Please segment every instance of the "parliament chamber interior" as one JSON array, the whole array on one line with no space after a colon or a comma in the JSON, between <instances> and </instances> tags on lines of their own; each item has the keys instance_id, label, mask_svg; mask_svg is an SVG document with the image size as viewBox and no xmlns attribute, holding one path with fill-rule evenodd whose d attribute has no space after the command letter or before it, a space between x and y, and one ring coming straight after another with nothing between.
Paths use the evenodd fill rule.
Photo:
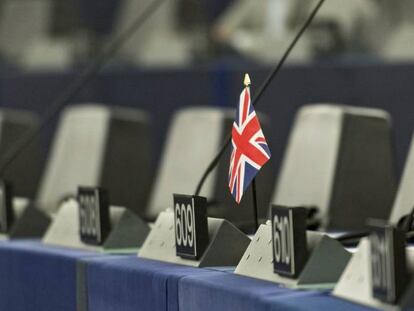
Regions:
<instances>
[{"instance_id":1,"label":"parliament chamber interior","mask_svg":"<svg viewBox=\"0 0 414 311\"><path fill-rule=\"evenodd\" d=\"M414 1L403 0L0 0L0 311L191 311L414 310Z\"/></svg>"}]
</instances>

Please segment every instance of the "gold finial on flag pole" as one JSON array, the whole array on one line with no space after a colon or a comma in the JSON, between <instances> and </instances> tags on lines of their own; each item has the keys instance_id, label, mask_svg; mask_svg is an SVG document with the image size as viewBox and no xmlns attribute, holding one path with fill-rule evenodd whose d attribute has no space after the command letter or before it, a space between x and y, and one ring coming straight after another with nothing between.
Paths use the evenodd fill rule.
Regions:
<instances>
[{"instance_id":1,"label":"gold finial on flag pole","mask_svg":"<svg viewBox=\"0 0 414 311\"><path fill-rule=\"evenodd\" d=\"M246 87L250 86L251 82L249 75L246 73L244 79L244 83L245 87Z\"/></svg>"}]
</instances>

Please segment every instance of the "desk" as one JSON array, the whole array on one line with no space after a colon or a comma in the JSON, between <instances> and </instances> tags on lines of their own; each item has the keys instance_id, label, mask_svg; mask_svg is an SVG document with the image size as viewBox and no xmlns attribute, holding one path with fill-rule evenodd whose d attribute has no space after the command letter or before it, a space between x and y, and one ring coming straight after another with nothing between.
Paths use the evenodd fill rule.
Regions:
<instances>
[{"instance_id":1,"label":"desk","mask_svg":"<svg viewBox=\"0 0 414 311\"><path fill-rule=\"evenodd\" d=\"M293 290L281 287L273 283L254 279L227 273L213 275L189 276L185 278L180 282L179 291L179 299L180 311L208 311L212 310L219 311L231 310L244 311L261 311L292 310L296 311L309 310L335 310L340 311L344 310L361 311L370 309L333 297L327 292L323 292L307 290Z\"/></svg>"},{"instance_id":2,"label":"desk","mask_svg":"<svg viewBox=\"0 0 414 311\"><path fill-rule=\"evenodd\" d=\"M107 255L82 251L46 246L37 241L0 241L0 310L15 311L59 311L64 310L113 311L229 311L233 310L242 311L255 310L259 311L290 310L298 311L307 310L340 310L363 311L371 309L333 297L327 292L290 290L272 283L235 275L232 268L208 268L200 269L138 258L134 255ZM79 304L80 296L84 301Z\"/></svg>"},{"instance_id":3,"label":"desk","mask_svg":"<svg viewBox=\"0 0 414 311\"><path fill-rule=\"evenodd\" d=\"M2 241L0 244L0 310L21 311L35 310L44 311L71 311L76 310L76 298L77 278L76 267L78 259L90 256L100 256L95 253L47 246L38 241Z\"/></svg>"},{"instance_id":4,"label":"desk","mask_svg":"<svg viewBox=\"0 0 414 311\"><path fill-rule=\"evenodd\" d=\"M132 256L127 257L99 258L87 258L87 273L88 311L130 311L134 310L147 311L226 311L230 310L245 311L256 310L260 311L281 310L341 310L361 311L370 309L331 296L329 292L294 290L288 289L269 282L249 278L233 274L233 268L215 268L201 269L142 259Z\"/></svg>"},{"instance_id":5,"label":"desk","mask_svg":"<svg viewBox=\"0 0 414 311\"><path fill-rule=\"evenodd\" d=\"M88 262L86 272L88 300L88 310L91 311L130 311L134 310L147 311L177 311L181 309L178 304L178 289L180 280L190 275L196 276L221 274L223 273L212 269L200 269L138 258L137 256L123 256L125 257L101 258L92 258L85 260Z\"/></svg>"}]
</instances>

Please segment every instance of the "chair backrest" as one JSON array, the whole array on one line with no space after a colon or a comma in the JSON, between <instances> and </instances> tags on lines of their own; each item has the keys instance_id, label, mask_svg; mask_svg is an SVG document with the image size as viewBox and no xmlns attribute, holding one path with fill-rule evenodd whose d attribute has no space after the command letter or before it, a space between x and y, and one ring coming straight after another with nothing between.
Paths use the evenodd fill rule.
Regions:
<instances>
[{"instance_id":1,"label":"chair backrest","mask_svg":"<svg viewBox=\"0 0 414 311\"><path fill-rule=\"evenodd\" d=\"M192 40L191 37L181 35L177 32L176 21L176 15L178 8L178 0L170 0L164 2L150 18L141 25L139 31L132 35L119 52L120 56L130 62L138 63L155 66L183 64L189 62L189 51ZM143 13L146 8L151 4L152 0L125 0L119 11L114 27L114 35L120 34L136 19L138 15Z\"/></svg>"},{"instance_id":2,"label":"chair backrest","mask_svg":"<svg viewBox=\"0 0 414 311\"><path fill-rule=\"evenodd\" d=\"M154 219L159 213L172 206L173 198L173 193L193 195L197 185L204 171L209 163L218 151L223 139L225 131L225 120L232 117L228 110L213 108L187 108L177 112L173 117L166 141L148 208L147 214L149 218ZM214 196L214 189L216 174L215 171L207 181L201 194L211 200Z\"/></svg>"},{"instance_id":3,"label":"chair backrest","mask_svg":"<svg viewBox=\"0 0 414 311\"><path fill-rule=\"evenodd\" d=\"M393 224L397 224L400 219L404 216L410 213L414 207L414 149L414 135L413 137L410 148L406 161L403 174L401 179L390 217L390 222Z\"/></svg>"},{"instance_id":4,"label":"chair backrest","mask_svg":"<svg viewBox=\"0 0 414 311\"><path fill-rule=\"evenodd\" d=\"M29 145L25 147L9 165L5 170L1 178L10 181L13 186L13 192L15 196L20 196L29 198L33 198L36 192L38 183L42 168L41 154L40 149L39 139L34 139ZM31 112L2 109L0 112L0 159L8 152L10 148L14 148L17 141L35 129L39 124L39 120L37 116Z\"/></svg>"},{"instance_id":5,"label":"chair backrest","mask_svg":"<svg viewBox=\"0 0 414 311\"><path fill-rule=\"evenodd\" d=\"M3 6L0 12L0 52L6 56L15 59L19 59L27 48L36 40L47 36L51 23L53 0L4 0Z\"/></svg>"},{"instance_id":6,"label":"chair backrest","mask_svg":"<svg viewBox=\"0 0 414 311\"><path fill-rule=\"evenodd\" d=\"M75 194L79 185L92 186L101 186L109 190L110 203L127 207L139 214L145 205L151 182L151 148L149 135L148 120L145 113L134 109L108 107L97 105L81 105L68 107L62 114L58 129L55 136L37 199L37 205L51 213L55 211L60 200Z\"/></svg>"},{"instance_id":7,"label":"chair backrest","mask_svg":"<svg viewBox=\"0 0 414 311\"><path fill-rule=\"evenodd\" d=\"M305 205L319 207L324 227L336 229L360 229L365 227L367 218L387 219L389 214L395 190L395 181L390 128L390 116L382 110L332 105L304 106L297 114L286 150L273 200L275 204L294 206Z\"/></svg>"}]
</instances>

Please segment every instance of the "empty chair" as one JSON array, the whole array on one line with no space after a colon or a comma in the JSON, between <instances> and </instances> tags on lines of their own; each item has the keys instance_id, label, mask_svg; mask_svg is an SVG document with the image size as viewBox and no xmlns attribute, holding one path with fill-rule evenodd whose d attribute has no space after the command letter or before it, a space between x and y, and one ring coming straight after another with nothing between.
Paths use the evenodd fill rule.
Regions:
<instances>
[{"instance_id":1,"label":"empty chair","mask_svg":"<svg viewBox=\"0 0 414 311\"><path fill-rule=\"evenodd\" d=\"M405 61L413 59L414 51L413 47L410 43L414 38L413 34L414 30L414 24L413 20L414 14L414 3L410 0L401 0L397 1L387 0L382 0L383 18L383 23L387 28L385 40L383 39L382 55L385 59L393 61Z\"/></svg>"},{"instance_id":2,"label":"empty chair","mask_svg":"<svg viewBox=\"0 0 414 311\"><path fill-rule=\"evenodd\" d=\"M71 63L75 54L75 49L79 49L79 40L71 41L59 36L52 36L52 33L56 18L60 18L55 10L57 3L53 0L2 0L2 6L0 9L0 54L7 60L28 69L32 69L42 67L48 67L64 69Z\"/></svg>"},{"instance_id":3,"label":"empty chair","mask_svg":"<svg viewBox=\"0 0 414 311\"><path fill-rule=\"evenodd\" d=\"M381 13L380 1L372 0L349 0L347 1L335 0L324 1L324 3L311 25L307 35L309 35L309 42L311 53L316 56L321 56L347 53L377 53L379 47L384 39L385 25L384 18ZM306 1L298 0L290 0L289 15L288 22L293 26L300 27L306 19L313 7L317 4L317 0Z\"/></svg>"},{"instance_id":4,"label":"empty chair","mask_svg":"<svg viewBox=\"0 0 414 311\"><path fill-rule=\"evenodd\" d=\"M390 116L383 110L332 105L312 105L303 107L297 114L284 157L273 201L276 204L291 206L313 206L319 209L323 227L330 229L361 229L365 227L368 218L387 219L389 214L395 191L395 181L390 128Z\"/></svg>"},{"instance_id":5,"label":"empty chair","mask_svg":"<svg viewBox=\"0 0 414 311\"><path fill-rule=\"evenodd\" d=\"M190 62L193 38L186 33L178 31L176 24L176 15L179 1L175 0L171 0L163 3L156 13L147 20L136 33L132 35L119 52L121 58L133 63L138 63L144 65L158 66L167 65L179 65L186 64ZM114 26L113 36L118 35L127 29L140 14L151 4L151 0L124 0L120 8L119 13Z\"/></svg>"},{"instance_id":6,"label":"empty chair","mask_svg":"<svg viewBox=\"0 0 414 311\"><path fill-rule=\"evenodd\" d=\"M146 214L149 219L154 219L160 212L173 206L173 193L193 195L205 169L221 147L226 137L230 132L235 115L234 110L225 110L218 108L189 108L178 111L173 118L167 137L163 153ZM241 203L237 208L228 188L228 171L230 155L229 151L221 160L218 167L207 180L200 195L207 197L211 205L208 211L210 216L225 218L246 231L254 226L254 218L252 208L251 190L246 194ZM262 219L266 217L274 180L271 167L268 163L257 178L257 187L259 191L259 215Z\"/></svg>"},{"instance_id":7,"label":"empty chair","mask_svg":"<svg viewBox=\"0 0 414 311\"><path fill-rule=\"evenodd\" d=\"M52 0L4 0L0 14L0 52L9 58L20 61L27 49L38 40L44 38L48 33L51 21L51 11Z\"/></svg>"},{"instance_id":8,"label":"empty chair","mask_svg":"<svg viewBox=\"0 0 414 311\"><path fill-rule=\"evenodd\" d=\"M14 195L29 198L33 198L36 192L41 170L41 157L39 143L36 138L33 142L26 146L24 150L16 156L16 157L6 168L1 178L12 183ZM29 112L25 111L10 110L2 109L0 112L0 160L8 152L10 148L14 148L17 141L35 129L38 125L39 121L37 116Z\"/></svg>"},{"instance_id":9,"label":"empty chair","mask_svg":"<svg viewBox=\"0 0 414 311\"><path fill-rule=\"evenodd\" d=\"M408 61L414 59L414 49L411 43L414 38L414 23L412 20L402 23L393 29L393 31L386 42L386 43L382 50L382 56L386 59L392 61Z\"/></svg>"},{"instance_id":10,"label":"empty chair","mask_svg":"<svg viewBox=\"0 0 414 311\"><path fill-rule=\"evenodd\" d=\"M108 107L97 105L80 105L66 108L62 114L58 130L57 130L37 198L37 203L41 209L51 212L56 211L59 202L67 196L76 195L78 185L91 186L101 186L109 190L110 204L124 206L139 214L145 206L147 195L151 182L151 160L149 130L148 126L149 122L145 113L134 109Z\"/></svg>"}]
</instances>

